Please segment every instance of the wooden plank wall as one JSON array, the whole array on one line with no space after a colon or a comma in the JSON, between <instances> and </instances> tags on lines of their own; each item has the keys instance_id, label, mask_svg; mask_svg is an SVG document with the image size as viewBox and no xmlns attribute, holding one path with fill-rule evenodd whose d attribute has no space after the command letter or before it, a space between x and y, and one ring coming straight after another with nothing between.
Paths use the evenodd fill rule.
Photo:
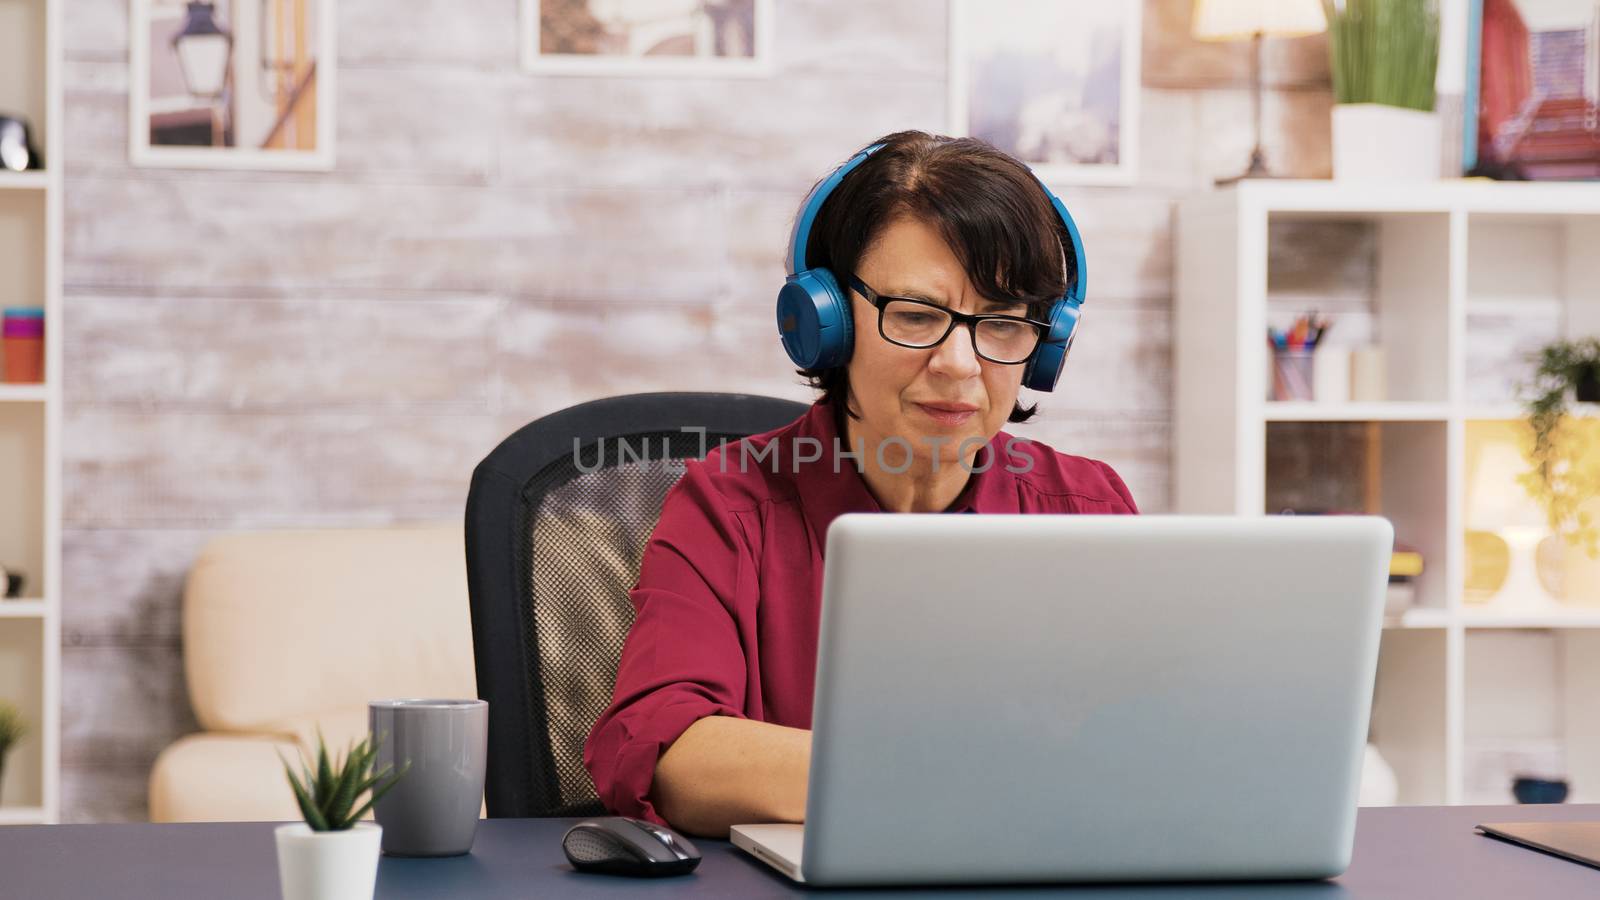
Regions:
<instances>
[{"instance_id":1,"label":"wooden plank wall","mask_svg":"<svg viewBox=\"0 0 1600 900\"><path fill-rule=\"evenodd\" d=\"M132 169L127 162L127 0L74 0L66 31L65 408L63 815L69 822L143 819L148 768L159 749L194 726L181 670L179 595L186 568L209 536L235 529L423 522L459 518L471 467L505 434L538 415L604 394L663 389L743 389L805 399L772 334L771 311L789 219L808 185L857 146L900 127L946 131L946 5L935 0L780 0L775 76L767 79L533 77L518 70L513 0L339 0L338 170L311 174ZM1063 450L1109 460L1148 511L1168 508L1173 203L1244 166L1251 143L1247 45L1201 45L1188 38L1189 0L1147 0L1143 41L1141 176L1134 187L1062 187L1092 255L1090 313L1064 385L1026 432ZM1330 94L1324 41L1316 37L1269 43L1264 120L1268 155L1277 171L1314 178L1328 175Z\"/></svg>"}]
</instances>

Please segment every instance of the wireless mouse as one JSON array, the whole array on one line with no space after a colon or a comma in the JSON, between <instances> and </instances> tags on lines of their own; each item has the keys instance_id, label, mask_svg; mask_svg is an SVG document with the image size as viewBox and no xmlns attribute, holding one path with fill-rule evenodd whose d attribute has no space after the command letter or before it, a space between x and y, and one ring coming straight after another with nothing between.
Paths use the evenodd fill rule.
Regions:
<instances>
[{"instance_id":1,"label":"wireless mouse","mask_svg":"<svg viewBox=\"0 0 1600 900\"><path fill-rule=\"evenodd\" d=\"M689 873L700 863L701 855L692 843L669 828L639 819L624 817L603 817L579 822L566 831L562 843L564 852L571 864L580 871L641 877L660 877Z\"/></svg>"}]
</instances>

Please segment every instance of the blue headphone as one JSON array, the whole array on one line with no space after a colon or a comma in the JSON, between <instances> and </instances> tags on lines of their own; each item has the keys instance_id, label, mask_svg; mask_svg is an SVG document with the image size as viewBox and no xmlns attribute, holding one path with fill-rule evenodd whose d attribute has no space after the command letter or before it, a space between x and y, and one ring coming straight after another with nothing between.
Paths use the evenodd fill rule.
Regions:
<instances>
[{"instance_id":1,"label":"blue headphone","mask_svg":"<svg viewBox=\"0 0 1600 900\"><path fill-rule=\"evenodd\" d=\"M853 347L853 321L849 299L834 273L825 268L806 268L806 256L813 223L825 200L840 182L883 144L865 148L830 174L809 193L795 222L786 262L787 278L777 298L777 322L782 342L791 360L803 369L825 369L846 365ZM1063 203L1040 180L1040 185L1069 234L1077 275L1065 294L1052 304L1047 316L1049 327L1034 354L1025 365L1022 386L1041 392L1054 390L1078 330L1086 283L1086 258L1077 226Z\"/></svg>"}]
</instances>

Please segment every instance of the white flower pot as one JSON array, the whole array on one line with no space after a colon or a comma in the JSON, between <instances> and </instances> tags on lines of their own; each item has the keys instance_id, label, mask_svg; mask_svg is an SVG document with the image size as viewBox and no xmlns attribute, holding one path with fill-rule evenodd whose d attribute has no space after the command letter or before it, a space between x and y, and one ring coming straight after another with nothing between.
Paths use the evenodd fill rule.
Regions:
<instances>
[{"instance_id":1,"label":"white flower pot","mask_svg":"<svg viewBox=\"0 0 1600 900\"><path fill-rule=\"evenodd\" d=\"M358 823L348 831L316 832L303 822L279 826L275 831L281 893L283 900L371 900L374 893L381 842L382 827L369 823Z\"/></svg>"},{"instance_id":2,"label":"white flower pot","mask_svg":"<svg viewBox=\"0 0 1600 900\"><path fill-rule=\"evenodd\" d=\"M1434 181L1441 175L1441 127L1436 113L1370 103L1334 105L1332 116L1333 175L1338 180L1409 180Z\"/></svg>"}]
</instances>

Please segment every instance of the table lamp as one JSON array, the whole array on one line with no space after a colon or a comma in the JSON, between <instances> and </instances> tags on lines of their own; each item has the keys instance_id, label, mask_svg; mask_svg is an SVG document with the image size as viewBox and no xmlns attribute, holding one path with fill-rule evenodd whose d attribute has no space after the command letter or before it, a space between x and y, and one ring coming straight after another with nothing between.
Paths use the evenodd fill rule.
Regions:
<instances>
[{"instance_id":1,"label":"table lamp","mask_svg":"<svg viewBox=\"0 0 1600 900\"><path fill-rule=\"evenodd\" d=\"M1272 177L1265 164L1261 141L1261 77L1262 41L1264 37L1297 37L1326 31L1327 24L1320 0L1195 0L1191 25L1192 36L1197 40L1217 42L1250 39L1252 44L1251 90L1255 141L1248 169L1240 175L1217 179L1217 184L1230 184L1243 178Z\"/></svg>"},{"instance_id":2,"label":"table lamp","mask_svg":"<svg viewBox=\"0 0 1600 900\"><path fill-rule=\"evenodd\" d=\"M1527 466L1521 454L1509 441L1497 440L1483 443L1471 474L1472 493L1467 511L1468 528L1496 533L1505 540L1509 551L1508 571L1504 582L1492 601L1497 608L1519 612L1548 611L1557 604L1538 577L1537 552L1541 540L1549 534L1548 522L1542 510L1517 481L1517 477Z\"/></svg>"}]
</instances>

